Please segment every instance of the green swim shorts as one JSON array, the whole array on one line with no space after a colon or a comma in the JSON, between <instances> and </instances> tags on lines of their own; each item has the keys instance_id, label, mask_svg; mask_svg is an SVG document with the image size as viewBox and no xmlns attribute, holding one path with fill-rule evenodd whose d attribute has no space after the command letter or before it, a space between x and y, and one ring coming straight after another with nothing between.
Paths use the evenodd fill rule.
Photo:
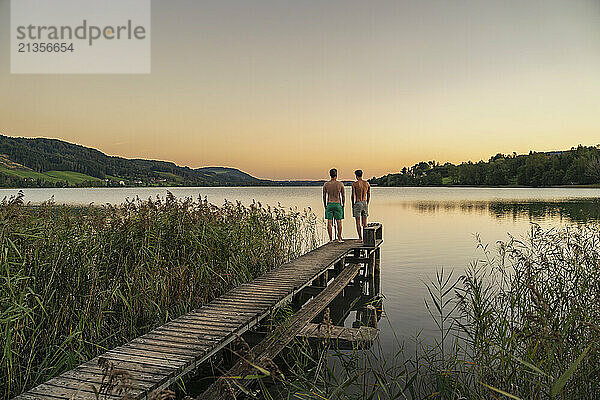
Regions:
<instances>
[{"instance_id":1,"label":"green swim shorts","mask_svg":"<svg viewBox=\"0 0 600 400\"><path fill-rule=\"evenodd\" d=\"M342 205L339 203L332 202L334 203L328 203L326 207L325 214L325 219L329 220L333 219L337 220L341 220L344 219L344 211Z\"/></svg>"}]
</instances>

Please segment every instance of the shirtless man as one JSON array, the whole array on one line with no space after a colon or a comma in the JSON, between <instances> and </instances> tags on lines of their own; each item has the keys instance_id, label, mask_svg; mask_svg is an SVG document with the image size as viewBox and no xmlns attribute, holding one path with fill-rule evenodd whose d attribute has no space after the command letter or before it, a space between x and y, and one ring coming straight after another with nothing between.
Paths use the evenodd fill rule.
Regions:
<instances>
[{"instance_id":1,"label":"shirtless man","mask_svg":"<svg viewBox=\"0 0 600 400\"><path fill-rule=\"evenodd\" d=\"M368 207L370 199L370 186L369 182L362 179L363 174L363 170L356 170L355 175L357 180L352 184L352 194L351 198L352 204L353 215L356 221L356 228L359 236L359 240L363 241L362 232L362 228L367 227Z\"/></svg>"},{"instance_id":2,"label":"shirtless man","mask_svg":"<svg viewBox=\"0 0 600 400\"><path fill-rule=\"evenodd\" d=\"M331 179L323 185L323 201L325 209L325 217L327 220L327 226L330 242L333 242L333 220L336 220L337 228L337 240L339 243L343 243L342 236L342 221L344 217L344 207L345 201L344 186L342 182L337 181L337 170L334 168L329 171Z\"/></svg>"}]
</instances>

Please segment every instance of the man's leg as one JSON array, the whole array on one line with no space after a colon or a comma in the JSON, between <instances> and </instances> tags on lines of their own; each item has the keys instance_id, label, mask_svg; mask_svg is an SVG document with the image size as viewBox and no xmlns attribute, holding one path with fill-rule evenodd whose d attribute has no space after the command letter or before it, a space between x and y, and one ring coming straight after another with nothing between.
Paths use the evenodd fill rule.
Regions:
<instances>
[{"instance_id":1,"label":"man's leg","mask_svg":"<svg viewBox=\"0 0 600 400\"><path fill-rule=\"evenodd\" d=\"M330 241L330 242L333 241L333 235L332 237L333 231L333 221L332 219L328 219L327 222L327 229Z\"/></svg>"},{"instance_id":2,"label":"man's leg","mask_svg":"<svg viewBox=\"0 0 600 400\"><path fill-rule=\"evenodd\" d=\"M359 239L360 240L362 240L362 236L361 221L361 217L355 217L356 223L356 227Z\"/></svg>"},{"instance_id":3,"label":"man's leg","mask_svg":"<svg viewBox=\"0 0 600 400\"><path fill-rule=\"evenodd\" d=\"M338 239L337 237L338 242L343 242L342 235L342 221L341 219L336 221L337 223L337 227Z\"/></svg>"},{"instance_id":4,"label":"man's leg","mask_svg":"<svg viewBox=\"0 0 600 400\"><path fill-rule=\"evenodd\" d=\"M362 224L363 228L367 227L368 223L367 222L368 217L365 215L363 215L362 218Z\"/></svg>"}]
</instances>

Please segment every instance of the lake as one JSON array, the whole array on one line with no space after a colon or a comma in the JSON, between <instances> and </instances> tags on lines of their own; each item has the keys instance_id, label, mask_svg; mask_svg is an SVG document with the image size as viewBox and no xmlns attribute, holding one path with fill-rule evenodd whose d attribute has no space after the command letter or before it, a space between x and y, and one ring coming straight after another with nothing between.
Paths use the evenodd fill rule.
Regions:
<instances>
[{"instance_id":1,"label":"lake","mask_svg":"<svg viewBox=\"0 0 600 400\"><path fill-rule=\"evenodd\" d=\"M385 243L382 248L382 291L385 296L384 306L393 330L401 340L408 340L421 330L424 336L432 334L434 325L424 306L424 300L427 296L425 285L439 269L454 270L457 275L471 262L481 256L476 247L476 234L493 248L498 240L507 240L509 236L524 237L533 223L547 227L577 224L600 219L600 189L574 189L564 188L540 189L518 188L377 188L372 189L372 200L370 208L370 221L383 223ZM246 204L256 200L263 204L312 209L319 217L323 218L321 187L253 187L249 188L103 188L69 189L24 189L25 200L34 203L44 202L52 197L57 204L121 203L127 198L164 196L168 190L178 197L206 197L211 203L220 204L225 200L238 200ZM347 237L357 237L350 208L345 209L344 232ZM384 345L393 341L392 329L383 323L381 338ZM17 195L18 189L0 189L0 196ZM347 187L347 201L351 192ZM326 235L323 229L321 235L324 240Z\"/></svg>"}]
</instances>

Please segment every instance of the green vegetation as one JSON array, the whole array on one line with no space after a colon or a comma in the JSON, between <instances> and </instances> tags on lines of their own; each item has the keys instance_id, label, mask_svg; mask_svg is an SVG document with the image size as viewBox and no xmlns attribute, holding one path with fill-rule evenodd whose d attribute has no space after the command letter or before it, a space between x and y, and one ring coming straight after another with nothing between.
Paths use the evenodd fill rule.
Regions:
<instances>
[{"instance_id":1,"label":"green vegetation","mask_svg":"<svg viewBox=\"0 0 600 400\"><path fill-rule=\"evenodd\" d=\"M457 290L454 300L458 315L445 311L452 323L446 330L454 329L455 346L444 360L444 368L454 372L447 377L449 387L458 388L481 397L490 396L490 390L499 393L505 392L522 399L539 399L560 398L594 399L600 391L600 281L600 234L597 226L578 226L546 230L534 225L526 242L514 239L500 244L496 256L480 243L484 260L472 264L454 287L449 283L436 284L442 294L453 287ZM436 307L445 303L444 295L438 295L435 301Z\"/></svg>"},{"instance_id":2,"label":"green vegetation","mask_svg":"<svg viewBox=\"0 0 600 400\"><path fill-rule=\"evenodd\" d=\"M595 147L588 147L580 146L567 151L541 153L531 152L527 155L518 155L514 153L510 155L498 154L490 158L487 162L481 161L476 163L466 162L456 165L448 163L442 165L434 161L421 162L409 168L405 167L398 173L371 179L371 183L380 186L430 186L453 185L482 186L498 186L515 185L537 187L569 185L600 185L600 145Z\"/></svg>"},{"instance_id":3,"label":"green vegetation","mask_svg":"<svg viewBox=\"0 0 600 400\"><path fill-rule=\"evenodd\" d=\"M54 187L83 186L97 186L103 183L100 179L80 173L69 171L59 171L37 172L30 169L23 169L7 168L0 165L0 186L10 187L14 186L19 187L41 187L50 186Z\"/></svg>"},{"instance_id":4,"label":"green vegetation","mask_svg":"<svg viewBox=\"0 0 600 400\"><path fill-rule=\"evenodd\" d=\"M45 175L76 185L88 182L100 182L101 180L97 178L91 176L76 172L70 171L47 171Z\"/></svg>"},{"instance_id":5,"label":"green vegetation","mask_svg":"<svg viewBox=\"0 0 600 400\"><path fill-rule=\"evenodd\" d=\"M62 180L53 176L31 170L27 169L11 169L4 167L0 167L0 173L7 176L14 177L22 179L41 180L50 182L54 183Z\"/></svg>"},{"instance_id":6,"label":"green vegetation","mask_svg":"<svg viewBox=\"0 0 600 400\"><path fill-rule=\"evenodd\" d=\"M256 203L246 207L238 203L227 203L219 207L200 200L177 200L170 194L165 200L143 201L138 200L111 207L69 207L47 204L37 207L23 205L21 196L0 202L0 327L2 334L0 361L0 398L9 398L111 348L134 338L171 319L200 306L233 287L256 277L316 245L316 218L312 213L264 207Z\"/></svg>"}]
</instances>

